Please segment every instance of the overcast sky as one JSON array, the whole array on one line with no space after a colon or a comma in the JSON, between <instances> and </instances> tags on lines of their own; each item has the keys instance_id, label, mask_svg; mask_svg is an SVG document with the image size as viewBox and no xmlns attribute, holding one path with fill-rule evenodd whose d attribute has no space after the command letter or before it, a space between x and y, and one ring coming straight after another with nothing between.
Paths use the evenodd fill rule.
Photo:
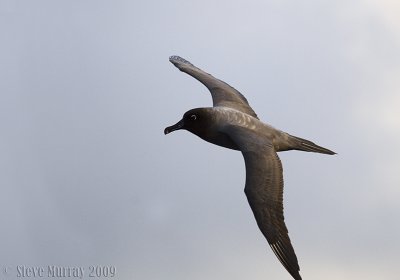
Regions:
<instances>
[{"instance_id":1,"label":"overcast sky","mask_svg":"<svg viewBox=\"0 0 400 280\"><path fill-rule=\"evenodd\" d=\"M178 71L168 60L169 55L180 55L241 91L262 120L284 131L313 141L337 152L336 156L297 152L280 153L284 168L285 189L284 194L285 220L305 280L363 279L398 279L400 258L400 148L400 2L387 0L351 1L208 1L34 1L0 0L0 191L0 268L9 270L3 279L17 279L17 266L116 266L118 279L202 280L207 279L291 279L272 252L257 227L243 191L245 178L244 164L241 153L212 145L183 130L164 136L163 129L179 120L184 112L195 107L211 106L211 98L206 88L194 79Z\"/></svg>"}]
</instances>

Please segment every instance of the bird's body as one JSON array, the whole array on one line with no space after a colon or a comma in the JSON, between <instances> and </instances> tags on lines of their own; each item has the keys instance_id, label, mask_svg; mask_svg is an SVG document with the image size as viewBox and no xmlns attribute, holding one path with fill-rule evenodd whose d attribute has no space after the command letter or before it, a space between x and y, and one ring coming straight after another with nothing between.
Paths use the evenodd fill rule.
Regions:
<instances>
[{"instance_id":1,"label":"bird's body","mask_svg":"<svg viewBox=\"0 0 400 280\"><path fill-rule=\"evenodd\" d=\"M290 135L262 122L256 118L232 108L219 106L215 107L198 108L188 111L194 113L200 111L209 118L209 121L201 123L205 126L200 131L202 132L197 135L198 130L190 131L204 140L213 144L236 150L241 150L234 141L235 135L231 135L229 131L236 128L245 131L249 134L253 134L261 139L269 139L273 145L275 150L278 151L288 150L290 146L289 139L290 139Z\"/></svg>"},{"instance_id":2,"label":"bird's body","mask_svg":"<svg viewBox=\"0 0 400 280\"><path fill-rule=\"evenodd\" d=\"M165 129L165 134L180 129L186 129L206 141L227 148L241 151L245 160L246 170L246 176L245 193L259 227L277 257L294 279L301 280L297 258L289 238L283 215L283 177L282 164L276 152L291 150L298 150L328 154L335 154L335 153L312 142L289 134L260 121L257 115L249 105L245 97L235 89L198 68L189 62L177 56L171 56L170 61L182 71L192 76L201 82L210 90L213 100L213 107L192 109L186 112L181 120L176 124Z\"/></svg>"}]
</instances>

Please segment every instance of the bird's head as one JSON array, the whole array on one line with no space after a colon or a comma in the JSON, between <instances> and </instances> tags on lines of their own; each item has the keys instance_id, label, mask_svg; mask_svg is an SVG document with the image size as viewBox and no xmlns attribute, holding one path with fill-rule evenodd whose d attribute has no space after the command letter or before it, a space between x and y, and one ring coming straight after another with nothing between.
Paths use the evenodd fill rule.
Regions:
<instances>
[{"instance_id":1,"label":"bird's head","mask_svg":"<svg viewBox=\"0 0 400 280\"><path fill-rule=\"evenodd\" d=\"M212 117L210 113L204 108L197 108L189 110L185 113L180 121L173 125L165 128L164 134L167 134L177 130L184 129L189 131L201 137L205 135L212 121Z\"/></svg>"}]
</instances>

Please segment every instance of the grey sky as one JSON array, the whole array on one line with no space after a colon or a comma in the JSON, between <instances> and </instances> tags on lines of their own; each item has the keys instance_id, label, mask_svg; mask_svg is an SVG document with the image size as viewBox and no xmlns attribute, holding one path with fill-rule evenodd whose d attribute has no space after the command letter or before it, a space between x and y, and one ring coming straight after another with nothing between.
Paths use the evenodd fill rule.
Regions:
<instances>
[{"instance_id":1,"label":"grey sky","mask_svg":"<svg viewBox=\"0 0 400 280\"><path fill-rule=\"evenodd\" d=\"M0 209L2 225L0 236L0 266L13 269L6 279L16 279L15 267L19 265L36 266L58 265L65 266L113 265L117 267L117 279L291 279L276 259L258 230L244 194L244 163L240 153L213 146L184 131L163 136L163 127L173 124L190 108L212 105L209 93L200 83L175 69L167 60L170 55L179 55L230 84L243 93L262 120L290 133L316 142L339 153L334 157L298 152L281 153L285 179L285 219L297 254L303 279L397 279L399 273L400 199L399 155L400 127L400 19L400 4L390 1L200 1L22 1L0 0L0 126L2 133L0 140Z\"/></svg>"}]
</instances>

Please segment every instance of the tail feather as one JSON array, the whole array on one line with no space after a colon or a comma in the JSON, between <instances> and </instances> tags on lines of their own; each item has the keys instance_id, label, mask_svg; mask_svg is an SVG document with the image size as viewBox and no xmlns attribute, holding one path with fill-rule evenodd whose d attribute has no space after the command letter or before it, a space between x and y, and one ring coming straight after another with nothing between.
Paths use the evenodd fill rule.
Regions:
<instances>
[{"instance_id":1,"label":"tail feather","mask_svg":"<svg viewBox=\"0 0 400 280\"><path fill-rule=\"evenodd\" d=\"M294 141L293 145L293 149L302 151L313 152L319 153L332 155L336 154L336 153L326 148L319 146L312 142L308 140L304 139L294 136L292 136Z\"/></svg>"}]
</instances>

